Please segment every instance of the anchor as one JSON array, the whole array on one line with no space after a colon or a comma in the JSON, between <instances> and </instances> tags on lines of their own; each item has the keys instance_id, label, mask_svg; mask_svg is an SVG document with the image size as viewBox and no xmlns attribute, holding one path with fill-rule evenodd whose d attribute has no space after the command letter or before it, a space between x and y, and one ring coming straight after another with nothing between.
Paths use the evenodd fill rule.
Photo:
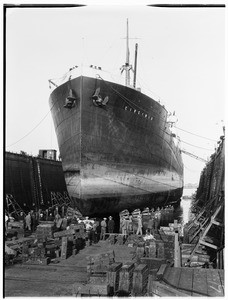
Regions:
<instances>
[{"instance_id":1,"label":"anchor","mask_svg":"<svg viewBox=\"0 0 228 300\"><path fill-rule=\"evenodd\" d=\"M99 106L102 107L106 106L109 100L109 97L107 96L103 99L100 94L100 87L98 87L92 97L93 102L95 106Z\"/></svg>"},{"instance_id":2,"label":"anchor","mask_svg":"<svg viewBox=\"0 0 228 300\"><path fill-rule=\"evenodd\" d=\"M64 107L67 108L71 109L71 108L75 106L75 103L76 99L73 94L73 90L71 88L69 91L69 94L67 98L66 99Z\"/></svg>"}]
</instances>

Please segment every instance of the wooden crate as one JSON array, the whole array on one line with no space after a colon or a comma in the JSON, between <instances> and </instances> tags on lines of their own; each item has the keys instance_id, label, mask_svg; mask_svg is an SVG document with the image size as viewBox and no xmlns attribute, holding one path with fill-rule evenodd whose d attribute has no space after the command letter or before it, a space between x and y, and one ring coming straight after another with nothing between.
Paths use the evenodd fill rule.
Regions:
<instances>
[{"instance_id":1,"label":"wooden crate","mask_svg":"<svg viewBox=\"0 0 228 300\"><path fill-rule=\"evenodd\" d=\"M135 269L133 275L133 284L132 291L134 296L141 296L145 294L148 281L149 270L147 265L145 264L139 264Z\"/></svg>"},{"instance_id":2,"label":"wooden crate","mask_svg":"<svg viewBox=\"0 0 228 300\"><path fill-rule=\"evenodd\" d=\"M120 273L119 286L119 291L121 291L130 292L132 288L133 279L134 263L128 262L122 266Z\"/></svg>"},{"instance_id":3,"label":"wooden crate","mask_svg":"<svg viewBox=\"0 0 228 300\"><path fill-rule=\"evenodd\" d=\"M107 280L110 287L110 289L112 289L114 295L116 293L119 287L119 282L120 272L122 265L122 263L116 262L112 264L111 264L108 269L107 276Z\"/></svg>"}]
</instances>

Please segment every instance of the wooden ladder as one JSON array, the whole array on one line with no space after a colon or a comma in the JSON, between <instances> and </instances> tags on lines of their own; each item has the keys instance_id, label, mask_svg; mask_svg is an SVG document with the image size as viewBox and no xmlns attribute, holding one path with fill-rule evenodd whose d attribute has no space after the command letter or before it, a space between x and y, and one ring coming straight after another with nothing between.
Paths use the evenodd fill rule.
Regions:
<instances>
[{"instance_id":1,"label":"wooden ladder","mask_svg":"<svg viewBox=\"0 0 228 300\"><path fill-rule=\"evenodd\" d=\"M203 245L207 246L216 250L218 249L218 246L215 245L207 242L206 243L205 238L210 229L213 224L217 226L222 226L222 223L219 222L215 220L216 217L222 208L223 204L220 204L218 208L216 210L212 216L208 225L205 229L202 235L199 239L198 242L194 248L189 258L190 261L197 250L199 246L199 245Z\"/></svg>"}]
</instances>

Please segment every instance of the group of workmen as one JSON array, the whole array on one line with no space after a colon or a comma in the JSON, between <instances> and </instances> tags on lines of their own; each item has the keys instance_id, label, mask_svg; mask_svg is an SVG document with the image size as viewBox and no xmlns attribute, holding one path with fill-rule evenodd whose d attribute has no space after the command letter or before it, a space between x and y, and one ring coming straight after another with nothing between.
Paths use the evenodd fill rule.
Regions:
<instances>
[{"instance_id":1,"label":"group of workmen","mask_svg":"<svg viewBox=\"0 0 228 300\"><path fill-rule=\"evenodd\" d=\"M106 236L114 233L115 223L112 216L109 216L108 221L106 217L104 217L100 222L97 218L89 219L89 217L86 217L85 220L80 220L78 217L78 222L80 223L84 223L88 238L89 244L96 243L100 240L105 240Z\"/></svg>"},{"instance_id":2,"label":"group of workmen","mask_svg":"<svg viewBox=\"0 0 228 300\"><path fill-rule=\"evenodd\" d=\"M31 232L35 232L36 229L40 222L41 221L54 221L57 230L66 229L67 225L67 217L64 213L64 210L60 209L62 210L59 213L59 208L57 206L51 209L41 210L43 209L35 210L31 210L26 213L22 211L18 214L20 215L5 214L5 231L7 232L8 228L8 224L11 220L13 221L15 220L20 222L23 223L23 227L25 231Z\"/></svg>"},{"instance_id":3,"label":"group of workmen","mask_svg":"<svg viewBox=\"0 0 228 300\"><path fill-rule=\"evenodd\" d=\"M134 212L131 214L120 215L120 232L125 236L132 234L142 235L147 233L152 234L156 233L160 227L161 221L164 217L168 215L168 213L173 213L174 208L170 205L163 208L163 206L160 210L159 206L156 210L154 208L150 209L152 210L146 209L147 222L143 220L143 213L141 213L138 209L138 213L134 215Z\"/></svg>"},{"instance_id":4,"label":"group of workmen","mask_svg":"<svg viewBox=\"0 0 228 300\"><path fill-rule=\"evenodd\" d=\"M102 219L95 218L89 219L89 217L78 217L68 218L66 214L66 209L60 209L56 206L51 210L32 210L27 213L21 212L17 219L22 222L23 222L25 231L34 232L41 221L54 221L55 226L57 231L66 230L71 223L76 224L80 223L84 224L87 235L88 236L89 244L96 243L100 240L105 240L110 235L118 232L126 237L131 234L135 234L139 235L148 234L152 235L158 231L161 221L168 212L173 212L173 206L168 205L164 208L151 209L150 211L147 207L146 213L147 217L145 222L144 214L145 216L145 210L142 212L136 209L131 215L126 209L124 214L120 213L119 231L112 216L106 217ZM9 218L7 215L5 219L8 223ZM6 228L7 230L7 223Z\"/></svg>"}]
</instances>

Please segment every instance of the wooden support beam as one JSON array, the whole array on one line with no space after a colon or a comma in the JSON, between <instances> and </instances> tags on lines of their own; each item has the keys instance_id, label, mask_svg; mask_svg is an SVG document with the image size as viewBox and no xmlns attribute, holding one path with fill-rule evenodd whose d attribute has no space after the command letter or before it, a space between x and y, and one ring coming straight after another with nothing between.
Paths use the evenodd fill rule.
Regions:
<instances>
[{"instance_id":1,"label":"wooden support beam","mask_svg":"<svg viewBox=\"0 0 228 300\"><path fill-rule=\"evenodd\" d=\"M209 247L217 250L218 248L216 245L212 244L200 239L199 242L201 244Z\"/></svg>"}]
</instances>

